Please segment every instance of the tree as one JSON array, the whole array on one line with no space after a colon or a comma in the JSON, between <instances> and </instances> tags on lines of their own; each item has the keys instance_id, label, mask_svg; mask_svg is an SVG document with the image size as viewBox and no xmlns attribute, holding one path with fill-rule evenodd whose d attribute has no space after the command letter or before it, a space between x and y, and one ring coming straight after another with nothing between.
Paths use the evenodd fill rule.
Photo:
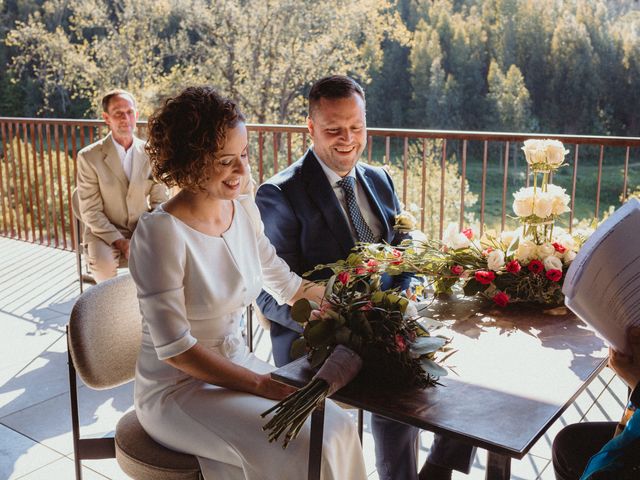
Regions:
<instances>
[{"instance_id":1,"label":"tree","mask_svg":"<svg viewBox=\"0 0 640 480\"><path fill-rule=\"evenodd\" d=\"M8 34L8 41L16 52L11 63L12 70L23 78L35 78L43 93L43 111L57 109L67 113L71 101L87 97L94 105L105 90L117 86L131 90L139 99L141 112L148 114L162 98L187 84L212 83L227 95L237 99L251 120L262 123L271 122L300 121L305 113L303 94L311 82L329 73L350 73L366 83L368 69L382 59L381 43L387 38L401 39L404 29L397 13L386 0L333 0L325 2L302 2L291 0L193 0L186 2L175 0L68 0L52 3L31 15L28 22L20 23ZM53 21L61 12L66 20L63 24Z\"/></svg>"},{"instance_id":2,"label":"tree","mask_svg":"<svg viewBox=\"0 0 640 480\"><path fill-rule=\"evenodd\" d=\"M536 124L531 112L531 103L529 93L524 82L524 78L516 65L511 65L506 75L500 70L497 61L492 60L489 68L488 79L488 98L493 108L495 122L494 129L503 131L525 132L535 130Z\"/></svg>"},{"instance_id":3,"label":"tree","mask_svg":"<svg viewBox=\"0 0 640 480\"><path fill-rule=\"evenodd\" d=\"M598 94L597 87L598 71L595 65L593 47L584 24L579 23L572 15L559 19L553 34L548 65L551 75L550 81L548 86L549 98L546 109L549 121L555 131L563 131L569 133L594 134L603 132L595 130L598 126Z\"/></svg>"}]
</instances>

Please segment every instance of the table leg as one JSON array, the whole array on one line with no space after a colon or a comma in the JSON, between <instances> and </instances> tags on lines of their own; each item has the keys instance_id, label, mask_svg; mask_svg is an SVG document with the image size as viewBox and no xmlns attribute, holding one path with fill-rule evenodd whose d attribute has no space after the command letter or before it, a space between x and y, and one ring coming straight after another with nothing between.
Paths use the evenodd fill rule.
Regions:
<instances>
[{"instance_id":1,"label":"table leg","mask_svg":"<svg viewBox=\"0 0 640 480\"><path fill-rule=\"evenodd\" d=\"M503 455L488 451L487 464L485 480L509 480L510 476L510 469L511 459L509 456Z\"/></svg>"},{"instance_id":2,"label":"table leg","mask_svg":"<svg viewBox=\"0 0 640 480\"><path fill-rule=\"evenodd\" d=\"M311 419L310 444L309 454L308 477L309 480L320 480L322 453L323 432L324 424L324 400L320 406L315 409L312 414Z\"/></svg>"}]
</instances>

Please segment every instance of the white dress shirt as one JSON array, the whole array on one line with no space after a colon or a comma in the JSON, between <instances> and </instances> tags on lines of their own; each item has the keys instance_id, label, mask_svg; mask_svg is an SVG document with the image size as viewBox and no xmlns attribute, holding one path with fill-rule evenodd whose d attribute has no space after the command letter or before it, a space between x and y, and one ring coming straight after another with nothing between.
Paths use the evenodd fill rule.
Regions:
<instances>
[{"instance_id":1,"label":"white dress shirt","mask_svg":"<svg viewBox=\"0 0 640 480\"><path fill-rule=\"evenodd\" d=\"M355 186L356 200L362 215L377 241L382 238L383 231L381 222L375 214L370 204L364 189L360 184L355 173L355 167L346 175L355 178ZM355 229L352 224L348 213L346 200L344 192L338 182L343 178L327 166L314 150L314 153L328 180L331 185L341 207L350 229L353 238L357 241L357 235Z\"/></svg>"},{"instance_id":2,"label":"white dress shirt","mask_svg":"<svg viewBox=\"0 0 640 480\"><path fill-rule=\"evenodd\" d=\"M130 180L132 171L133 153L133 142L129 148L130 149L125 150L123 146L114 139L113 142L120 159L123 169L128 180Z\"/></svg>"}]
</instances>

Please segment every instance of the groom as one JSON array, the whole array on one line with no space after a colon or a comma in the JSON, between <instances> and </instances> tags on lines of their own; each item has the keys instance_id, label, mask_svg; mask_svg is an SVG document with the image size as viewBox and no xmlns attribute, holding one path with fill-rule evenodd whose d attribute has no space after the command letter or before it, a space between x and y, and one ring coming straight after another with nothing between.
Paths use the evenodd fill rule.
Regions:
<instances>
[{"instance_id":1,"label":"groom","mask_svg":"<svg viewBox=\"0 0 640 480\"><path fill-rule=\"evenodd\" d=\"M396 215L401 212L391 179L384 169L357 162L366 145L365 95L360 85L347 76L330 76L317 81L310 90L307 126L314 144L302 158L260 186L256 198L268 236L281 258L298 274L311 270L318 264L331 263L346 258L356 241L399 243L404 237L393 230ZM418 478L415 453L418 429L372 414L371 426L375 442L377 471L381 480L414 480ZM301 335L302 328L291 318L289 305L280 306L264 290L257 299L258 306L271 324L270 332L275 363L281 367L292 360L289 353L292 342ZM428 460L420 473L419 479L451 479L451 467L468 473L474 451L471 446L437 435ZM411 277L406 275L384 278L382 288L408 288ZM313 274L312 279L328 278L332 272L327 270Z\"/></svg>"}]
</instances>

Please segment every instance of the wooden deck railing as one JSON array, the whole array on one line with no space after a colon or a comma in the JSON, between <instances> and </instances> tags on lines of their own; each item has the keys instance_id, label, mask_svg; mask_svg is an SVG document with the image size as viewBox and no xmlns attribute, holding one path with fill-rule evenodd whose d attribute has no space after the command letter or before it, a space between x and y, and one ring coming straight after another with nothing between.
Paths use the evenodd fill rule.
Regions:
<instances>
[{"instance_id":1,"label":"wooden deck railing","mask_svg":"<svg viewBox=\"0 0 640 480\"><path fill-rule=\"evenodd\" d=\"M368 163L386 165L394 180L399 198L409 207L414 208L421 227L429 236L440 236L448 222L456 222L461 226L476 223L481 231L486 226L500 230L516 224L511 215L512 193L529 182L528 169L520 148L524 140L530 138L552 138L561 140L570 151L566 167L559 170L553 182L567 189L572 199L572 209L565 226L571 228L578 220L600 218L609 207L619 205L632 190L640 187L640 137L581 136L424 130L377 129L370 128L364 158ZM69 250L76 248L71 218L71 193L75 185L77 151L106 134L104 122L95 120L12 118L0 117L0 235ZM248 125L250 158L256 180L260 183L298 159L311 143L305 126L267 125ZM139 134L144 138L146 122L139 122Z\"/></svg>"}]
</instances>

